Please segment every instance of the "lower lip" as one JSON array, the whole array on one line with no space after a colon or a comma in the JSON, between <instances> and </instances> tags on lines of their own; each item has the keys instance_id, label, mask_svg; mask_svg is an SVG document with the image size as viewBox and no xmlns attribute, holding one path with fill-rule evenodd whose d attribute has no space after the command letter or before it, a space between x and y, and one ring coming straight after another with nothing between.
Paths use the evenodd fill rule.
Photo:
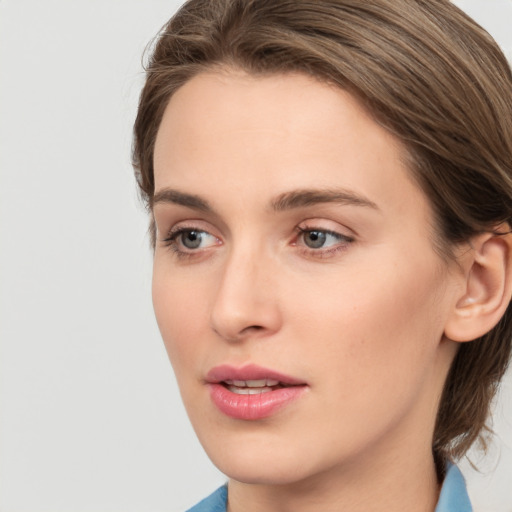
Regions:
<instances>
[{"instance_id":1,"label":"lower lip","mask_svg":"<svg viewBox=\"0 0 512 512\"><path fill-rule=\"evenodd\" d=\"M303 394L307 386L295 386L279 388L275 390L257 394L238 394L230 391L221 384L209 384L211 398L213 402L221 412L228 416L236 419L249 420L257 420L269 417L283 407L294 401Z\"/></svg>"}]
</instances>

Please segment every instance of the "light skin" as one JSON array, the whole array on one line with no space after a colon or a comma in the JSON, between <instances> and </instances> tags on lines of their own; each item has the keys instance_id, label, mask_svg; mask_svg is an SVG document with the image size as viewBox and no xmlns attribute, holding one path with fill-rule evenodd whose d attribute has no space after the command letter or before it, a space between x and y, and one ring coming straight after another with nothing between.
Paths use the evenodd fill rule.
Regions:
<instances>
[{"instance_id":1,"label":"light skin","mask_svg":"<svg viewBox=\"0 0 512 512\"><path fill-rule=\"evenodd\" d=\"M294 511L434 511L439 491L431 448L435 417L444 381L459 344L488 331L501 315L511 283L500 289L510 244L484 234L460 250L458 263L443 260L433 247L433 215L426 197L409 175L398 140L377 124L350 94L302 75L279 75L255 78L235 70L217 70L197 75L174 94L164 114L155 145L155 218L157 233L154 261L153 298L156 316L192 424L209 457L229 478L229 512ZM305 394L266 419L251 421L229 418L213 404L205 380L210 369L223 363L238 367L251 363L270 368L308 383Z\"/></svg>"}]
</instances>

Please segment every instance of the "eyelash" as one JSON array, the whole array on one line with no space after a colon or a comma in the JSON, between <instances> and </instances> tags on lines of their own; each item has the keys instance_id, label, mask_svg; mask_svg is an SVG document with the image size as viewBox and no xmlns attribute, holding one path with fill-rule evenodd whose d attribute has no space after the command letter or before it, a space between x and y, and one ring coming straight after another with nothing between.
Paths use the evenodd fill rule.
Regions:
<instances>
[{"instance_id":1,"label":"eyelash","mask_svg":"<svg viewBox=\"0 0 512 512\"><path fill-rule=\"evenodd\" d=\"M349 245L356 241L354 238L335 231L311 226L304 227L296 226L297 237L316 232L335 238L340 242L332 247L324 249L320 248L316 249L310 248L304 245L299 245L296 240L291 244L297 247L305 256L321 259L332 257L341 252L347 249ZM172 228L166 238L161 242L180 259L188 259L198 257L202 251L201 249L193 250L194 249L184 250L180 249L178 239L182 235L192 232L203 233L212 236L209 232L199 228L191 226Z\"/></svg>"}]
</instances>

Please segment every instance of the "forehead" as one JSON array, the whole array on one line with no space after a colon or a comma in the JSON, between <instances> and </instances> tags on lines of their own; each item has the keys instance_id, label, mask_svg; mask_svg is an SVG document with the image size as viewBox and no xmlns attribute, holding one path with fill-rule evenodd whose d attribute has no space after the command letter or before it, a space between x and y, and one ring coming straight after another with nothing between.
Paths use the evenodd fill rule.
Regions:
<instances>
[{"instance_id":1,"label":"forehead","mask_svg":"<svg viewBox=\"0 0 512 512\"><path fill-rule=\"evenodd\" d=\"M355 98L346 91L301 74L292 74L255 77L239 71L225 70L199 74L175 92L166 109L157 137L154 154L155 190L170 187L208 197L222 185L221 193L231 193L230 198L238 198L240 205L252 204L254 198L287 192L292 188L348 188L367 197L374 202L386 201L396 210L405 206L412 190L425 202L423 195L411 178L404 162L405 149L395 137L375 122Z\"/></svg>"},{"instance_id":2,"label":"forehead","mask_svg":"<svg viewBox=\"0 0 512 512\"><path fill-rule=\"evenodd\" d=\"M167 107L158 133L155 150L156 160L169 144L180 145L192 135L198 146L209 143L214 139L235 134L240 138L245 131L248 137L259 132L265 131L281 142L299 138L310 138L318 143L320 139L335 139L338 144L348 144L359 132L366 131L368 142L394 146L398 151L403 149L399 141L376 124L358 101L348 92L304 74L278 74L262 76L254 76L238 70L222 69L200 73L174 93ZM255 149L254 145L261 137L254 137L251 147Z\"/></svg>"}]
</instances>

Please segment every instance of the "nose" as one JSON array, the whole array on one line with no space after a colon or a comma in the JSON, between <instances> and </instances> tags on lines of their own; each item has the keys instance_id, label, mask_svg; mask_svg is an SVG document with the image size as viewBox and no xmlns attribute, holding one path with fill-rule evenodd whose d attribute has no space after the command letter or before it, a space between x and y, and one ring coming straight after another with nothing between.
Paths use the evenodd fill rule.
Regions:
<instances>
[{"instance_id":1,"label":"nose","mask_svg":"<svg viewBox=\"0 0 512 512\"><path fill-rule=\"evenodd\" d=\"M254 251L233 252L226 260L218 286L211 312L211 327L220 336L231 343L254 337L266 337L272 335L280 329L282 320L279 305L277 290L278 274L269 259L255 255Z\"/></svg>"}]
</instances>

